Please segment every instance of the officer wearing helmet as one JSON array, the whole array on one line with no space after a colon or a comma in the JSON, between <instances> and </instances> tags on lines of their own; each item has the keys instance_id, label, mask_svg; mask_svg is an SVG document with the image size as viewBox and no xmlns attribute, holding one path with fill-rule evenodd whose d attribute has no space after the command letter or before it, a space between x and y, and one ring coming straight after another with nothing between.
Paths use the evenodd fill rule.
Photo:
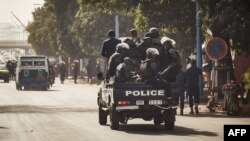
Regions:
<instances>
[{"instance_id":1,"label":"officer wearing helmet","mask_svg":"<svg viewBox=\"0 0 250 141\"><path fill-rule=\"evenodd\" d=\"M120 83L124 83L130 81L131 81L133 74L132 76L132 71L131 71L133 67L132 61L131 58L127 57L125 57L123 63L121 63L117 66L116 71L116 77L115 82Z\"/></svg>"},{"instance_id":2,"label":"officer wearing helmet","mask_svg":"<svg viewBox=\"0 0 250 141\"><path fill-rule=\"evenodd\" d=\"M159 63L158 58L160 54L158 50L155 48L148 48L146 51L147 59L141 62L140 71L139 76L140 74L141 80L141 81L145 81L147 84L155 86L160 86L165 88L167 95L168 96L169 96L170 98L171 94L170 88L168 82L163 79L158 71L159 69Z\"/></svg>"},{"instance_id":3,"label":"officer wearing helmet","mask_svg":"<svg viewBox=\"0 0 250 141\"><path fill-rule=\"evenodd\" d=\"M121 43L117 44L116 48L116 52L112 55L111 56L109 59L107 72L107 76L106 76L108 80L111 77L115 76L116 72L116 68L119 64L123 62L123 59L127 56L127 52L129 49L129 47L127 43Z\"/></svg>"},{"instance_id":4,"label":"officer wearing helmet","mask_svg":"<svg viewBox=\"0 0 250 141\"><path fill-rule=\"evenodd\" d=\"M162 68L160 68L161 72L161 76L166 80L169 82L176 82L176 77L178 74L181 68L181 66L180 57L178 53L174 47L175 43L175 41L167 37L162 37L161 42L163 46L163 53L160 60L161 60L161 64Z\"/></svg>"},{"instance_id":5,"label":"officer wearing helmet","mask_svg":"<svg viewBox=\"0 0 250 141\"><path fill-rule=\"evenodd\" d=\"M162 49L162 45L159 38L159 30L155 27L151 27L153 28L150 28L149 32L146 33L142 43L138 46L140 50L141 54L140 57L141 55L141 60L145 60L147 58L146 51L149 48L156 48L161 54L163 47Z\"/></svg>"},{"instance_id":6,"label":"officer wearing helmet","mask_svg":"<svg viewBox=\"0 0 250 141\"><path fill-rule=\"evenodd\" d=\"M140 75L142 79L142 81L144 81L150 84L156 84L155 82L158 80L162 80L162 78L158 72L159 64L157 58L159 55L159 51L155 48L148 48L146 51L147 58L145 59L147 60L142 61L140 67Z\"/></svg>"}]
</instances>

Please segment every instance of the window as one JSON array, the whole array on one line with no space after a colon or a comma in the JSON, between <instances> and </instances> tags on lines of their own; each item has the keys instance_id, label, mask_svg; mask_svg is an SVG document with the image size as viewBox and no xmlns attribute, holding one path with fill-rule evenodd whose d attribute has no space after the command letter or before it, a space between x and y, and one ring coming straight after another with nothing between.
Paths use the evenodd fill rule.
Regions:
<instances>
[{"instance_id":1,"label":"window","mask_svg":"<svg viewBox=\"0 0 250 141\"><path fill-rule=\"evenodd\" d=\"M42 66L43 68L45 66L45 62L43 61L34 61L34 66L37 67L35 66L40 67Z\"/></svg>"},{"instance_id":2,"label":"window","mask_svg":"<svg viewBox=\"0 0 250 141\"><path fill-rule=\"evenodd\" d=\"M21 66L30 67L32 67L32 61L22 61L21 64Z\"/></svg>"}]
</instances>

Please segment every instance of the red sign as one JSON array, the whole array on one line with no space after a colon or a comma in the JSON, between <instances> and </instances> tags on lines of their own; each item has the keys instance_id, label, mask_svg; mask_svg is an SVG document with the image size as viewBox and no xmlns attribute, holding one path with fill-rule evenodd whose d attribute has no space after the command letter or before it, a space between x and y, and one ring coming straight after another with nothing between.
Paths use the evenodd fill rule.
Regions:
<instances>
[{"instance_id":1,"label":"red sign","mask_svg":"<svg viewBox=\"0 0 250 141\"><path fill-rule=\"evenodd\" d=\"M228 49L228 47L225 41L222 39L218 37L215 37L211 39L207 42L205 49L206 52L208 56L211 60L216 61L221 59L224 58L227 53Z\"/></svg>"}]
</instances>

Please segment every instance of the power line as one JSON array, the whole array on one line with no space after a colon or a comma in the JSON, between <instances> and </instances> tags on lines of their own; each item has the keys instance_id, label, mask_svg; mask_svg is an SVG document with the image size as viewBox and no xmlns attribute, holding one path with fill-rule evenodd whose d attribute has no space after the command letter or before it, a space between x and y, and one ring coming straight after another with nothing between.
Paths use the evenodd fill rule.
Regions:
<instances>
[{"instance_id":1,"label":"power line","mask_svg":"<svg viewBox=\"0 0 250 141\"><path fill-rule=\"evenodd\" d=\"M11 11L11 13L18 21L24 28L27 32L28 31L26 26L22 23L16 15Z\"/></svg>"}]
</instances>

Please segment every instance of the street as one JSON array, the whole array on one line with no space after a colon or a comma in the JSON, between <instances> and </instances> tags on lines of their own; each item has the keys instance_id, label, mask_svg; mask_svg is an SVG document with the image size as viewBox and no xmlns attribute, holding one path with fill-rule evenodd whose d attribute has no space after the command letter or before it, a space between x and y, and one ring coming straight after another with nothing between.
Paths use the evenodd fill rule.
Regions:
<instances>
[{"instance_id":1,"label":"street","mask_svg":"<svg viewBox=\"0 0 250 141\"><path fill-rule=\"evenodd\" d=\"M184 116L176 115L176 125L173 131L166 131L163 125L159 126L154 126L152 121L145 121L138 119L129 120L127 125L122 125L118 131L110 130L109 125L103 126L99 126L98 119L97 104L96 100L98 89L98 85L82 84L75 84L70 80L66 80L64 84L60 84L58 79L56 79L56 83L47 91L41 91L29 90L17 91L15 87L15 82L6 83L0 82L0 141L129 141L137 141L141 140L146 141L167 141L165 140L174 141L223 141L223 124L250 124L250 117L231 117L221 114L213 114L201 111L200 115L188 115L188 108L184 108Z\"/></svg>"}]
</instances>

